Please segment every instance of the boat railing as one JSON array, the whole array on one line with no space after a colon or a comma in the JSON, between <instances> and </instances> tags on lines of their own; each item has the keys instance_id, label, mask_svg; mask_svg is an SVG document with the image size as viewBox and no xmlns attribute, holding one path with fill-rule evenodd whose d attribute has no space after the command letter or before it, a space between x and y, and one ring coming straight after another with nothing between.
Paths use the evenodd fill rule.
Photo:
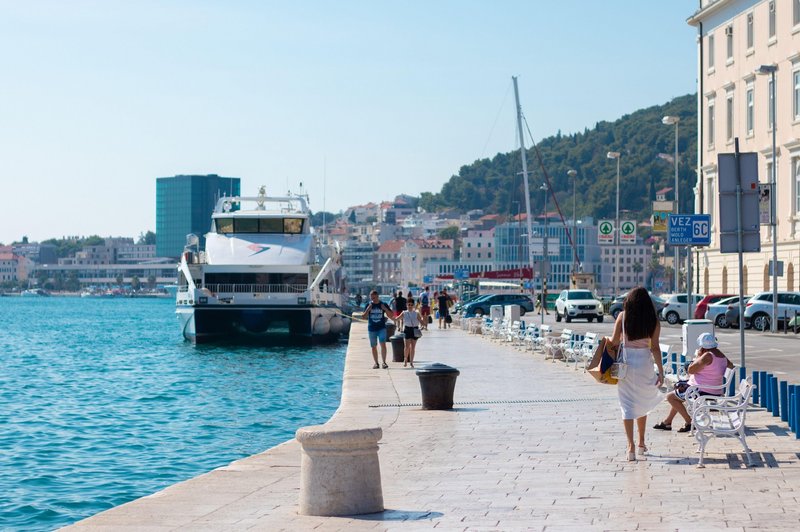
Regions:
<instances>
[{"instance_id":1,"label":"boat railing","mask_svg":"<svg viewBox=\"0 0 800 532\"><path fill-rule=\"evenodd\" d=\"M250 293L254 294L275 293L304 293L309 287L305 284L234 284L227 283L223 284L207 284L203 287L207 289L213 294Z\"/></svg>"}]
</instances>

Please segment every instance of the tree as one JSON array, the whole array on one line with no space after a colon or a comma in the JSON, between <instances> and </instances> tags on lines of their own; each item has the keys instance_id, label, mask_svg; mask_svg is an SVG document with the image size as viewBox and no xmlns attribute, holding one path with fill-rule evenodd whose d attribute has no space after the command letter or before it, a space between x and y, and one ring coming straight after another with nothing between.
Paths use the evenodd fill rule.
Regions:
<instances>
[{"instance_id":1,"label":"tree","mask_svg":"<svg viewBox=\"0 0 800 532\"><path fill-rule=\"evenodd\" d=\"M325 225L329 224L337 220L342 215L324 211L320 211L312 214L311 219L311 225L314 227L319 227L323 226L323 218Z\"/></svg>"},{"instance_id":2,"label":"tree","mask_svg":"<svg viewBox=\"0 0 800 532\"><path fill-rule=\"evenodd\" d=\"M635 278L636 282L637 285L641 285L640 275L639 274L644 270L643 266L641 262L636 261L632 265L632 271L636 274Z\"/></svg>"},{"instance_id":3,"label":"tree","mask_svg":"<svg viewBox=\"0 0 800 532\"><path fill-rule=\"evenodd\" d=\"M442 239L457 240L460 234L460 228L457 226L451 226L439 230L437 234L438 238Z\"/></svg>"},{"instance_id":4,"label":"tree","mask_svg":"<svg viewBox=\"0 0 800 532\"><path fill-rule=\"evenodd\" d=\"M124 278L122 274L118 274L116 277L116 281L117 285L122 286L124 281Z\"/></svg>"},{"instance_id":5,"label":"tree","mask_svg":"<svg viewBox=\"0 0 800 532\"><path fill-rule=\"evenodd\" d=\"M153 289L156 285L156 280L157 282L156 276L152 274L151 274L147 277L147 281L149 288Z\"/></svg>"},{"instance_id":6,"label":"tree","mask_svg":"<svg viewBox=\"0 0 800 532\"><path fill-rule=\"evenodd\" d=\"M156 245L156 234L153 232L148 230L146 233L140 233L136 243L139 245Z\"/></svg>"},{"instance_id":7,"label":"tree","mask_svg":"<svg viewBox=\"0 0 800 532\"><path fill-rule=\"evenodd\" d=\"M132 290L137 291L141 288L141 285L140 280L138 276L134 275L131 280L131 286Z\"/></svg>"},{"instance_id":8,"label":"tree","mask_svg":"<svg viewBox=\"0 0 800 532\"><path fill-rule=\"evenodd\" d=\"M78 277L77 272L73 270L74 271L70 271L64 284L64 288L68 291L75 292L79 291L81 286L80 281Z\"/></svg>"}]
</instances>

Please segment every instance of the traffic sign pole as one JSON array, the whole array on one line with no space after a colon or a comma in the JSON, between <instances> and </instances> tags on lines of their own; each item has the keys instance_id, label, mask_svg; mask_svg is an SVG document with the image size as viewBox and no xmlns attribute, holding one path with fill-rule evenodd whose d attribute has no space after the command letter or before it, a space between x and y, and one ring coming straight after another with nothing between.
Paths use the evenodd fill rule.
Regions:
<instances>
[{"instance_id":1,"label":"traffic sign pole","mask_svg":"<svg viewBox=\"0 0 800 532\"><path fill-rule=\"evenodd\" d=\"M737 223L738 257L738 263L739 273L738 278L739 312L740 359L740 368L746 368L745 361L744 307L743 274L743 231L742 208L743 190L742 190L740 161L739 138L736 136L734 149L736 184L736 201ZM773 160L773 166L777 161Z\"/></svg>"}]
</instances>

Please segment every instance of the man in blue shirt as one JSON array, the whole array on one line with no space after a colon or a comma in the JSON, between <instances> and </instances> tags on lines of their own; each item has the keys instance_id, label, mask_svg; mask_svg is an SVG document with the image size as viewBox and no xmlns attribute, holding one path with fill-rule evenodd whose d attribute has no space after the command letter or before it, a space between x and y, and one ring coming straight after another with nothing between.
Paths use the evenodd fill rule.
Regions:
<instances>
[{"instance_id":1,"label":"man in blue shirt","mask_svg":"<svg viewBox=\"0 0 800 532\"><path fill-rule=\"evenodd\" d=\"M378 362L377 347L379 341L381 346L382 365L383 369L387 369L386 356L387 356L386 339L387 334L386 325L387 315L393 316L391 308L381 301L376 290L370 291L370 302L361 317L368 319L368 334L374 362L373 370L380 367Z\"/></svg>"}]
</instances>

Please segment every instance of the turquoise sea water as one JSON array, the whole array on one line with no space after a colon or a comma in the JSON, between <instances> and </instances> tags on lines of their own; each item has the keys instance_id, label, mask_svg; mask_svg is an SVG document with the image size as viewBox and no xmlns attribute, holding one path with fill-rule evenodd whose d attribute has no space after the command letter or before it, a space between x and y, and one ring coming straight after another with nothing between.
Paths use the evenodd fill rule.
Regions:
<instances>
[{"instance_id":1,"label":"turquoise sea water","mask_svg":"<svg viewBox=\"0 0 800 532\"><path fill-rule=\"evenodd\" d=\"M51 530L278 444L293 437L297 427L325 422L339 405L345 345L309 348L195 347L182 340L171 300L58 298L0 298L0 530Z\"/></svg>"}]
</instances>

